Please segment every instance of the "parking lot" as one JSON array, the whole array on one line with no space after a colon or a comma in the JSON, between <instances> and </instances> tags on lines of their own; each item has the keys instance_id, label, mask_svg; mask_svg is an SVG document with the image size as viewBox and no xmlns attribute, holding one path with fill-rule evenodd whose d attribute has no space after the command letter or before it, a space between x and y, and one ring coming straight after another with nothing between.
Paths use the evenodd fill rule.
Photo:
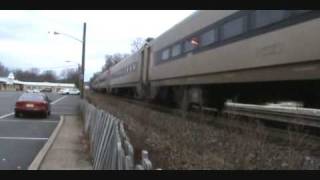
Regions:
<instances>
[{"instance_id":1,"label":"parking lot","mask_svg":"<svg viewBox=\"0 0 320 180\"><path fill-rule=\"evenodd\" d=\"M21 92L0 92L0 170L9 169L27 169L34 158L46 142L58 123L61 115L64 114L72 115L77 113L79 100L79 96L64 96L51 93L47 93L52 102L51 101L52 106L51 115L46 118L43 118L35 116L29 116L21 118L14 118L14 104L21 94Z\"/></svg>"}]
</instances>

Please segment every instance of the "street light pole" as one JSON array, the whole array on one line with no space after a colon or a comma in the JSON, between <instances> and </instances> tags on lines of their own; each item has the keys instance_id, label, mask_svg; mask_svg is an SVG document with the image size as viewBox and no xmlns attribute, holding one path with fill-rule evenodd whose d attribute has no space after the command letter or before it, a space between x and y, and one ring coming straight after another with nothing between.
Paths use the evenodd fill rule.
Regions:
<instances>
[{"instance_id":1,"label":"street light pole","mask_svg":"<svg viewBox=\"0 0 320 180\"><path fill-rule=\"evenodd\" d=\"M81 96L80 96L82 100L84 97L84 80L85 64L85 52L86 36L86 22L84 22L83 31L82 49L82 67L81 71L82 69L81 74Z\"/></svg>"},{"instance_id":2,"label":"street light pole","mask_svg":"<svg viewBox=\"0 0 320 180\"><path fill-rule=\"evenodd\" d=\"M79 76L80 82L81 80L80 87L80 92L81 92L80 96L82 100L84 97L84 80L85 64L85 52L86 36L86 22L84 22L83 31L83 39L82 41L68 34L57 32L53 32L54 35L64 35L68 37L78 41L81 42L82 42L82 63L81 74Z\"/></svg>"},{"instance_id":3,"label":"street light pole","mask_svg":"<svg viewBox=\"0 0 320 180\"><path fill-rule=\"evenodd\" d=\"M77 78L78 76L78 88L81 89L81 85L82 81L81 76L81 72L82 66L80 65L81 64L73 61L68 60L64 62L71 63L75 63L77 65L77 69L76 70L78 74Z\"/></svg>"}]
</instances>

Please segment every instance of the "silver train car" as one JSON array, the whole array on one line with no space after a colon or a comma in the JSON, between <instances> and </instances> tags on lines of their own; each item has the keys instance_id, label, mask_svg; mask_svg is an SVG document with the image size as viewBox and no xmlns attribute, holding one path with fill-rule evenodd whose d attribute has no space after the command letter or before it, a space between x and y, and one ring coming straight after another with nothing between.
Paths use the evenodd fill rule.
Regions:
<instances>
[{"instance_id":1,"label":"silver train car","mask_svg":"<svg viewBox=\"0 0 320 180\"><path fill-rule=\"evenodd\" d=\"M94 90L100 92L106 92L110 87L110 71L105 71L101 73L93 80L93 81L91 85Z\"/></svg>"},{"instance_id":2,"label":"silver train car","mask_svg":"<svg viewBox=\"0 0 320 180\"><path fill-rule=\"evenodd\" d=\"M133 96L140 99L151 100L176 105L186 110L192 105L207 106L222 109L226 100L231 99L238 102L251 103L262 103L267 101L292 100L303 102L305 107L319 107L320 101L320 50L320 37L318 33L320 29L320 11L310 10L212 10L196 12L155 39L146 43L138 52L112 67L108 76L110 80L103 85L109 93Z\"/></svg>"}]
</instances>

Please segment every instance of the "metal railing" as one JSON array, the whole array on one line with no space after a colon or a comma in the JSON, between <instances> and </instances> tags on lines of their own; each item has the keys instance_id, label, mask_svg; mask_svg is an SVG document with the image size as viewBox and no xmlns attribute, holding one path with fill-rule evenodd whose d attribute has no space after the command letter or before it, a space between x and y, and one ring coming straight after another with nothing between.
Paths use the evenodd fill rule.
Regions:
<instances>
[{"instance_id":1,"label":"metal railing","mask_svg":"<svg viewBox=\"0 0 320 180\"><path fill-rule=\"evenodd\" d=\"M320 128L320 110L318 109L288 107L267 106L263 105L256 105L236 103L227 103L225 112L228 113L236 115L241 115L258 118L269 120L294 124L313 127Z\"/></svg>"},{"instance_id":2,"label":"metal railing","mask_svg":"<svg viewBox=\"0 0 320 180\"><path fill-rule=\"evenodd\" d=\"M124 129L123 122L109 113L100 109L98 109L91 104L86 101L82 101L80 107L82 115L84 122L84 129L85 133L89 136L90 148L90 152L92 157L94 170L152 170L152 164L148 157L148 153L146 150L142 150L141 155L141 161L136 164L134 161L134 149L130 142L128 137Z\"/></svg>"}]
</instances>

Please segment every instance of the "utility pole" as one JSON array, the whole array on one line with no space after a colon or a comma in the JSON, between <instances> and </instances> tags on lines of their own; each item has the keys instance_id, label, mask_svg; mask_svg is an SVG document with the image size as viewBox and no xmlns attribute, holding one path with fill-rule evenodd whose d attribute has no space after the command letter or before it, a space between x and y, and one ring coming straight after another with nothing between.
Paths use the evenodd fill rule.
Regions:
<instances>
[{"instance_id":1,"label":"utility pole","mask_svg":"<svg viewBox=\"0 0 320 180\"><path fill-rule=\"evenodd\" d=\"M84 97L84 80L85 64L85 52L86 36L86 22L84 22L83 31L82 49L82 66L80 79L81 79L81 94L80 96L82 100Z\"/></svg>"}]
</instances>

